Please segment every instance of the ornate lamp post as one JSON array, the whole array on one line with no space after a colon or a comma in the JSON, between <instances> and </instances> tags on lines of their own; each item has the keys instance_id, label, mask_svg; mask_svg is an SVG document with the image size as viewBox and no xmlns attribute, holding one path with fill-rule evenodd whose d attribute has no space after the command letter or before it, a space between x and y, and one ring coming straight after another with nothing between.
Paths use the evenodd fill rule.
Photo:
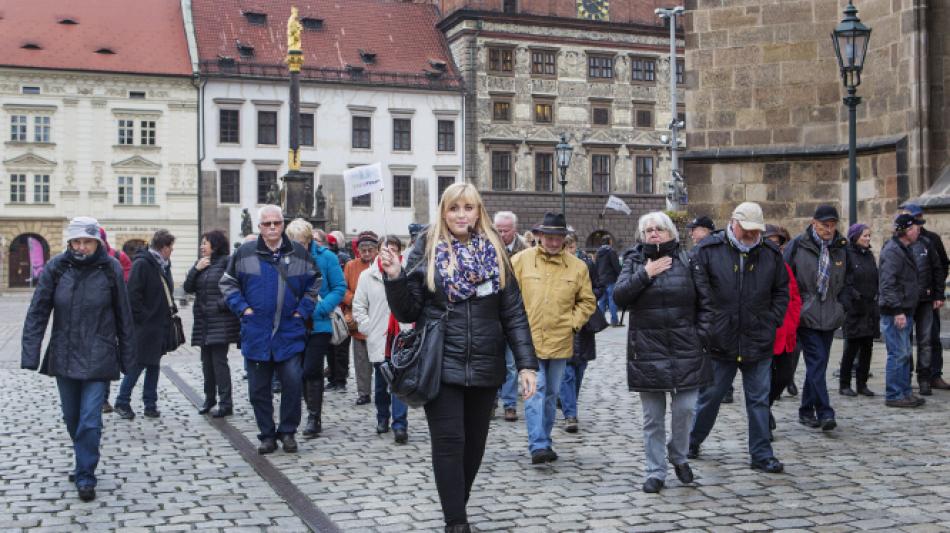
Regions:
<instances>
[{"instance_id":1,"label":"ornate lamp post","mask_svg":"<svg viewBox=\"0 0 950 533\"><path fill-rule=\"evenodd\" d=\"M858 11L850 0L844 11L844 18L831 34L843 83L848 92L848 96L843 99L849 110L849 224L857 223L857 199L856 184L857 178L856 155L856 108L862 99L856 95L856 90L861 82L861 76L871 31L871 29L862 24L857 15Z\"/></svg>"},{"instance_id":2,"label":"ornate lamp post","mask_svg":"<svg viewBox=\"0 0 950 533\"><path fill-rule=\"evenodd\" d=\"M685 9L682 5L671 8L655 8L655 13L658 17L669 20L670 38L670 50L669 54L670 76L671 120L670 124L671 136L669 142L671 161L671 177L667 184L667 208L676 212L680 209L681 190L685 184L678 167L677 149L679 142L679 131L685 127L684 123L678 119L677 108L676 43L676 18L684 15ZM665 145L667 141L663 141Z\"/></svg>"},{"instance_id":3,"label":"ornate lamp post","mask_svg":"<svg viewBox=\"0 0 950 533\"><path fill-rule=\"evenodd\" d=\"M296 7L292 7L290 16L287 23L288 54L285 60L289 68L290 80L289 101L290 99L288 171L283 177L283 190L279 196L286 219L299 218L310 219L313 209L313 187L311 178L300 172L300 138L299 119L300 115L299 76L304 59L301 43L301 25Z\"/></svg>"},{"instance_id":4,"label":"ornate lamp post","mask_svg":"<svg viewBox=\"0 0 950 533\"><path fill-rule=\"evenodd\" d=\"M561 214L566 216L566 196L567 172L572 158L573 148L567 141L566 133L561 133L560 142L556 145L555 149L558 168L560 172L560 177L559 182L561 186Z\"/></svg>"}]
</instances>

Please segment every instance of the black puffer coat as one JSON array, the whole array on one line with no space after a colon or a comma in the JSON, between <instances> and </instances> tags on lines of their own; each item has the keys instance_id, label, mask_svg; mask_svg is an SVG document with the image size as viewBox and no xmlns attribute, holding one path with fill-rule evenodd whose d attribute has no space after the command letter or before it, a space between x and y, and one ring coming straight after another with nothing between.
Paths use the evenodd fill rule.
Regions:
<instances>
[{"instance_id":1,"label":"black puffer coat","mask_svg":"<svg viewBox=\"0 0 950 533\"><path fill-rule=\"evenodd\" d=\"M134 364L134 327L121 267L118 261L106 255L101 248L87 261L77 262L67 252L50 259L41 275L24 322L22 337L21 367L36 370L40 365L40 351L50 315L53 310L53 325L41 372L47 375L80 380L114 380Z\"/></svg>"},{"instance_id":2,"label":"black puffer coat","mask_svg":"<svg viewBox=\"0 0 950 533\"><path fill-rule=\"evenodd\" d=\"M474 297L464 301L453 303L446 319L442 366L442 383L474 387L498 387L506 380L505 344L512 349L517 370L538 368L529 325L519 286L513 273L509 271L506 286L498 293L483 297ZM420 235L405 264L416 265L408 274L405 270L398 278L385 280L386 295L392 313L399 322L408 323L416 322L416 327L422 328L427 321L442 318L450 304L441 288L440 277L436 272L436 292L429 291L426 285L427 261L420 257L424 254L426 237Z\"/></svg>"},{"instance_id":3,"label":"black puffer coat","mask_svg":"<svg viewBox=\"0 0 950 533\"><path fill-rule=\"evenodd\" d=\"M918 239L908 247L912 254L917 267L918 277L918 303L945 299L944 294L945 290L941 264L937 249L930 239L921 234Z\"/></svg>"},{"instance_id":4,"label":"black puffer coat","mask_svg":"<svg viewBox=\"0 0 950 533\"><path fill-rule=\"evenodd\" d=\"M671 251L672 267L651 280L645 270L647 258L659 259L656 246L640 243L625 252L622 271L614 288L614 298L618 306L628 307L630 314L627 353L627 373L629 389L635 391L662 392L695 389L710 383L712 375L710 360L702 345L697 329L699 301L686 254L677 246Z\"/></svg>"},{"instance_id":5,"label":"black puffer coat","mask_svg":"<svg viewBox=\"0 0 950 533\"><path fill-rule=\"evenodd\" d=\"M173 295L174 287L170 270L164 272L157 259L146 249L139 252L134 261L128 284L129 300L135 324L135 337L136 361L142 365L159 365L162 355L176 348L170 345L172 308L170 309L165 291L160 277L164 276L168 285L169 293Z\"/></svg>"},{"instance_id":6,"label":"black puffer coat","mask_svg":"<svg viewBox=\"0 0 950 533\"><path fill-rule=\"evenodd\" d=\"M874 256L870 249L850 243L847 247L847 276L845 288L842 292L841 297L846 313L843 329L844 338L849 339L878 336L880 329L879 321L880 315L878 305L878 270Z\"/></svg>"},{"instance_id":7,"label":"black puffer coat","mask_svg":"<svg viewBox=\"0 0 950 533\"><path fill-rule=\"evenodd\" d=\"M211 264L200 272L193 266L189 271L183 286L186 293L196 295L193 311L194 319L191 341L192 346L203 346L236 343L240 338L240 322L226 305L219 287L219 282L227 267L229 259L227 255L212 256Z\"/></svg>"}]
</instances>

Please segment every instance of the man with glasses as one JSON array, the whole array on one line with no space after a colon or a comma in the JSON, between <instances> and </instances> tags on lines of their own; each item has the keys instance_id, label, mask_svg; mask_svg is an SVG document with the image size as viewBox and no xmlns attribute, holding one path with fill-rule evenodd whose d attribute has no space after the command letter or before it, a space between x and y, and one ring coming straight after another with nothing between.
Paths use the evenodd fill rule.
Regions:
<instances>
[{"instance_id":1,"label":"man with glasses","mask_svg":"<svg viewBox=\"0 0 950 533\"><path fill-rule=\"evenodd\" d=\"M259 454L273 453L279 439L286 453L298 451L294 437L301 418L302 370L301 355L305 347L306 333L304 319L312 314L320 287L320 275L308 251L285 235L282 209L274 205L264 205L259 212L260 235L256 241L246 242L233 254L219 284L228 306L241 320L241 351L247 362L249 395L259 430ZM271 383L275 372L279 375L283 388L278 427L274 422Z\"/></svg>"},{"instance_id":2,"label":"man with glasses","mask_svg":"<svg viewBox=\"0 0 950 533\"><path fill-rule=\"evenodd\" d=\"M353 363L356 376L358 397L355 405L364 405L370 402L373 368L369 360L366 336L358 331L357 323L352 316L352 302L361 273L370 267L377 257L379 241L378 235L371 231L363 231L357 238L358 257L347 262L344 268L344 275L347 285L347 289L341 307L350 330L352 342Z\"/></svg>"}]
</instances>

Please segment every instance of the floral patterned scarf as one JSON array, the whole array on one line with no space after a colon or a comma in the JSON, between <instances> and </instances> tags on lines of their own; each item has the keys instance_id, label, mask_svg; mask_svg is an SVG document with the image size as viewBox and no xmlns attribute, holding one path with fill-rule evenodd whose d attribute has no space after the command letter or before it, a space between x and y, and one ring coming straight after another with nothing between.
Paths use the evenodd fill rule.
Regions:
<instances>
[{"instance_id":1,"label":"floral patterned scarf","mask_svg":"<svg viewBox=\"0 0 950 533\"><path fill-rule=\"evenodd\" d=\"M439 274L442 288L450 302L460 302L477 295L482 296L499 292L500 288L500 270L497 252L489 240L480 234L473 234L466 244L453 237L450 244L440 240L435 249L435 264ZM490 293L478 294L478 287L485 283L490 283ZM455 256L455 265L452 264L449 245Z\"/></svg>"}]
</instances>

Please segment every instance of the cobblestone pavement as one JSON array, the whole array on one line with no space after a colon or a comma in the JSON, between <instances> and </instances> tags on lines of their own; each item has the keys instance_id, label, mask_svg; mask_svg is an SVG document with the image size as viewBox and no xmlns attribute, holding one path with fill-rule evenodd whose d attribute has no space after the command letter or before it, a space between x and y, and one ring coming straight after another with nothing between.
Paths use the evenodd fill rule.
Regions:
<instances>
[{"instance_id":1,"label":"cobblestone pavement","mask_svg":"<svg viewBox=\"0 0 950 533\"><path fill-rule=\"evenodd\" d=\"M777 456L787 465L785 475L766 475L748 469L745 416L741 401L741 380L737 380L737 403L723 408L716 428L703 447L702 459L691 462L699 480L695 487L683 487L670 470L666 487L660 495L642 494L643 458L639 398L625 389L624 328L605 330L598 338L599 357L588 369L581 395L581 431L573 436L556 427L553 440L561 459L549 465L532 466L527 455L525 424L494 420L485 458L468 507L471 522L481 531L769 531L947 531L950 525L950 445L947 441L950 392L936 391L922 410L885 409L882 398L844 398L832 393L840 428L827 434L797 424L797 400L785 397L773 409L779 425L774 445ZM307 528L270 485L195 408L165 374L159 383L160 421L138 417L131 423L106 414L98 500L81 504L66 476L71 466L71 455L52 379L19 369L20 322L29 303L26 294L0 295L0 419L0 479L0 531L75 531L79 530L170 531L210 528L225 531L301 531ZM441 513L429 465L429 441L422 411L410 410L408 445L394 445L392 434L376 435L373 404L355 407L355 382L351 381L347 393L327 392L323 436L301 442L299 454L274 453L267 459L343 531L436 531L442 528ZM229 422L255 445L257 432L247 397L239 352L232 350L231 364L235 387L235 415ZM191 388L201 391L200 365L195 348L185 347L163 359ZM883 346L875 346L872 390L883 392ZM840 341L835 341L832 368L840 358ZM141 399L135 397L132 409L141 412Z\"/></svg>"}]
</instances>

